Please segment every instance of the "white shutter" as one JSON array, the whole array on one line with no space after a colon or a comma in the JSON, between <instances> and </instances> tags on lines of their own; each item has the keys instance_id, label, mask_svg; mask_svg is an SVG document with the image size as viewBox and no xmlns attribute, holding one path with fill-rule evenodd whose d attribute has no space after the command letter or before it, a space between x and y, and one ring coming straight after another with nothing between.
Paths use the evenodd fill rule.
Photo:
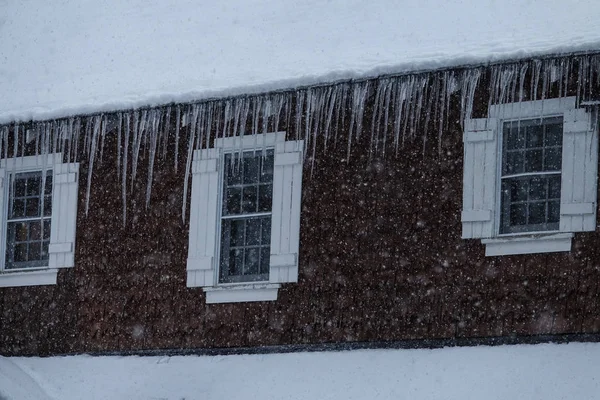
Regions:
<instances>
[{"instance_id":1,"label":"white shutter","mask_svg":"<svg viewBox=\"0 0 600 400\"><path fill-rule=\"evenodd\" d=\"M0 170L0 222L2 222L4 227L6 224L6 219L8 215L7 211L4 207L4 202L6 195L6 191L8 187L8 181L6 178L6 169L2 168ZM6 238L2 239L6 242Z\"/></svg>"},{"instance_id":2,"label":"white shutter","mask_svg":"<svg viewBox=\"0 0 600 400\"><path fill-rule=\"evenodd\" d=\"M51 234L49 248L49 268L53 268L74 267L74 260L76 221L77 218L79 163L58 163L53 165L53 180L51 230Z\"/></svg>"},{"instance_id":3,"label":"white shutter","mask_svg":"<svg viewBox=\"0 0 600 400\"><path fill-rule=\"evenodd\" d=\"M598 134L590 122L590 114L583 109L571 109L564 113L562 170L561 183L560 230L564 232L594 231L596 226L597 169L598 143Z\"/></svg>"},{"instance_id":4,"label":"white shutter","mask_svg":"<svg viewBox=\"0 0 600 400\"><path fill-rule=\"evenodd\" d=\"M463 138L464 146L463 187L463 209L461 217L463 227L462 238L491 238L494 234L494 222L496 207L496 192L498 145L497 141L498 120L494 118L470 119L465 121L465 130Z\"/></svg>"},{"instance_id":5,"label":"white shutter","mask_svg":"<svg viewBox=\"0 0 600 400\"><path fill-rule=\"evenodd\" d=\"M204 149L194 151L192 166L192 188L190 208L189 246L187 264L187 287L203 287L216 286L216 254L217 224L219 197L219 171L220 149Z\"/></svg>"},{"instance_id":6,"label":"white shutter","mask_svg":"<svg viewBox=\"0 0 600 400\"><path fill-rule=\"evenodd\" d=\"M304 141L288 141L275 144L273 194L271 239L271 248L269 282L273 283L297 282L298 276L298 262L301 194L303 159L303 151Z\"/></svg>"}]
</instances>

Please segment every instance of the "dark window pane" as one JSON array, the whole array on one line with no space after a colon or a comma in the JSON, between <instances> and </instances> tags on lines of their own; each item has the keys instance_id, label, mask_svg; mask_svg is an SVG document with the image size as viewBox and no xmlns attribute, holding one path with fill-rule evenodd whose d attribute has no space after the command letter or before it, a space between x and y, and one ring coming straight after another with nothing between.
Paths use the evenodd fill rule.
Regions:
<instances>
[{"instance_id":1,"label":"dark window pane","mask_svg":"<svg viewBox=\"0 0 600 400\"><path fill-rule=\"evenodd\" d=\"M257 186L247 186L243 188L242 209L242 213L252 213L257 212Z\"/></svg>"},{"instance_id":2,"label":"dark window pane","mask_svg":"<svg viewBox=\"0 0 600 400\"><path fill-rule=\"evenodd\" d=\"M504 171L505 175L521 173L524 171L524 160L523 153L519 151L515 152L511 152L507 153L506 159L506 163Z\"/></svg>"},{"instance_id":3,"label":"dark window pane","mask_svg":"<svg viewBox=\"0 0 600 400\"><path fill-rule=\"evenodd\" d=\"M244 220L228 220L224 221L225 224L229 223L231 228L230 246L235 247L244 246Z\"/></svg>"},{"instance_id":4,"label":"dark window pane","mask_svg":"<svg viewBox=\"0 0 600 400\"><path fill-rule=\"evenodd\" d=\"M44 216L51 216L52 212L52 200L51 196L45 196L44 201Z\"/></svg>"},{"instance_id":5,"label":"dark window pane","mask_svg":"<svg viewBox=\"0 0 600 400\"><path fill-rule=\"evenodd\" d=\"M538 177L530 179L529 188L529 200L546 200L546 179Z\"/></svg>"},{"instance_id":6,"label":"dark window pane","mask_svg":"<svg viewBox=\"0 0 600 400\"><path fill-rule=\"evenodd\" d=\"M543 154L542 150L527 150L526 153L525 168L525 172L535 172L542 171L542 166Z\"/></svg>"},{"instance_id":7,"label":"dark window pane","mask_svg":"<svg viewBox=\"0 0 600 400\"><path fill-rule=\"evenodd\" d=\"M511 188L510 191L510 198L511 202L526 201L527 199L527 180L521 179L514 179L510 181Z\"/></svg>"},{"instance_id":8,"label":"dark window pane","mask_svg":"<svg viewBox=\"0 0 600 400\"><path fill-rule=\"evenodd\" d=\"M242 172L239 164L231 158L229 161L226 158L224 168L225 166L225 171L227 176L226 183L228 186L242 184Z\"/></svg>"},{"instance_id":9,"label":"dark window pane","mask_svg":"<svg viewBox=\"0 0 600 400\"><path fill-rule=\"evenodd\" d=\"M14 232L15 241L18 242L23 242L28 240L28 226L26 222L22 223L11 224L13 229L14 229L15 234Z\"/></svg>"},{"instance_id":10,"label":"dark window pane","mask_svg":"<svg viewBox=\"0 0 600 400\"><path fill-rule=\"evenodd\" d=\"M262 221L262 235L261 233L262 240L262 244L265 245L270 245L271 241L271 219L270 217L268 218L263 218Z\"/></svg>"},{"instance_id":11,"label":"dark window pane","mask_svg":"<svg viewBox=\"0 0 600 400\"><path fill-rule=\"evenodd\" d=\"M259 192L258 205L258 212L268 212L272 210L272 185L270 184L268 185L260 185L258 188Z\"/></svg>"},{"instance_id":12,"label":"dark window pane","mask_svg":"<svg viewBox=\"0 0 600 400\"><path fill-rule=\"evenodd\" d=\"M52 176L50 172L49 172L46 178L45 187L44 193L47 195L51 195L52 193Z\"/></svg>"},{"instance_id":13,"label":"dark window pane","mask_svg":"<svg viewBox=\"0 0 600 400\"><path fill-rule=\"evenodd\" d=\"M558 146L562 145L562 141L563 125L562 123L554 123L546 126L544 146Z\"/></svg>"},{"instance_id":14,"label":"dark window pane","mask_svg":"<svg viewBox=\"0 0 600 400\"><path fill-rule=\"evenodd\" d=\"M241 275L243 270L243 249L236 249L230 251L229 258L229 275Z\"/></svg>"},{"instance_id":15,"label":"dark window pane","mask_svg":"<svg viewBox=\"0 0 600 400\"><path fill-rule=\"evenodd\" d=\"M243 162L243 169L244 167L243 176L243 184L253 184L258 183L259 177L259 167L261 159L261 154L257 152L255 156L245 156Z\"/></svg>"},{"instance_id":16,"label":"dark window pane","mask_svg":"<svg viewBox=\"0 0 600 400\"><path fill-rule=\"evenodd\" d=\"M527 205L525 204L510 205L510 226L524 225L528 224L527 223L526 215L527 213Z\"/></svg>"},{"instance_id":17,"label":"dark window pane","mask_svg":"<svg viewBox=\"0 0 600 400\"><path fill-rule=\"evenodd\" d=\"M545 214L546 212L546 203L544 202L529 203L529 224L542 224L546 222Z\"/></svg>"},{"instance_id":18,"label":"dark window pane","mask_svg":"<svg viewBox=\"0 0 600 400\"><path fill-rule=\"evenodd\" d=\"M260 182L263 183L271 183L273 180L273 175L274 157L271 155L263 158L261 171L260 178Z\"/></svg>"},{"instance_id":19,"label":"dark window pane","mask_svg":"<svg viewBox=\"0 0 600 400\"><path fill-rule=\"evenodd\" d=\"M26 179L20 179L16 176L14 185L15 191L15 197L22 197L26 195L26 183L27 183Z\"/></svg>"},{"instance_id":20,"label":"dark window pane","mask_svg":"<svg viewBox=\"0 0 600 400\"><path fill-rule=\"evenodd\" d=\"M27 183L26 192L27 196L36 196L40 194L41 180L41 176L37 177L31 177L27 179Z\"/></svg>"},{"instance_id":21,"label":"dark window pane","mask_svg":"<svg viewBox=\"0 0 600 400\"><path fill-rule=\"evenodd\" d=\"M27 261L27 244L19 244L14 246L14 261L17 262Z\"/></svg>"},{"instance_id":22,"label":"dark window pane","mask_svg":"<svg viewBox=\"0 0 600 400\"><path fill-rule=\"evenodd\" d=\"M43 221L43 238L44 240L48 240L50 239L51 229L51 221L48 219L47 219Z\"/></svg>"},{"instance_id":23,"label":"dark window pane","mask_svg":"<svg viewBox=\"0 0 600 400\"><path fill-rule=\"evenodd\" d=\"M40 214L39 206L40 204L40 199L38 198L30 198L27 200L26 207L26 216L28 217L32 217L39 216Z\"/></svg>"},{"instance_id":24,"label":"dark window pane","mask_svg":"<svg viewBox=\"0 0 600 400\"><path fill-rule=\"evenodd\" d=\"M560 219L560 202L558 201L551 201L549 202L548 203L548 223L558 223Z\"/></svg>"},{"instance_id":25,"label":"dark window pane","mask_svg":"<svg viewBox=\"0 0 600 400\"><path fill-rule=\"evenodd\" d=\"M33 221L29 223L30 232L29 233L29 240L41 240L41 222L39 221Z\"/></svg>"},{"instance_id":26,"label":"dark window pane","mask_svg":"<svg viewBox=\"0 0 600 400\"><path fill-rule=\"evenodd\" d=\"M561 161L562 155L562 148L550 148L545 150L544 171L558 171L561 169L562 159Z\"/></svg>"},{"instance_id":27,"label":"dark window pane","mask_svg":"<svg viewBox=\"0 0 600 400\"><path fill-rule=\"evenodd\" d=\"M41 260L41 242L31 242L33 243L29 243L29 250L28 259L29 261L36 260Z\"/></svg>"},{"instance_id":28,"label":"dark window pane","mask_svg":"<svg viewBox=\"0 0 600 400\"><path fill-rule=\"evenodd\" d=\"M224 211L224 215L239 214L241 210L241 192L242 192L241 188L228 188L226 192L225 198Z\"/></svg>"},{"instance_id":29,"label":"dark window pane","mask_svg":"<svg viewBox=\"0 0 600 400\"><path fill-rule=\"evenodd\" d=\"M259 268L259 248L250 248L245 250L245 262L244 275L254 275L258 274Z\"/></svg>"},{"instance_id":30,"label":"dark window pane","mask_svg":"<svg viewBox=\"0 0 600 400\"><path fill-rule=\"evenodd\" d=\"M525 147L525 137L524 132L517 129L517 123L508 123L505 127L504 133L506 137L506 149L509 150L520 149Z\"/></svg>"},{"instance_id":31,"label":"dark window pane","mask_svg":"<svg viewBox=\"0 0 600 400\"><path fill-rule=\"evenodd\" d=\"M270 258L270 247L262 247L261 250L260 269L259 273L262 274L268 274L269 272Z\"/></svg>"},{"instance_id":32,"label":"dark window pane","mask_svg":"<svg viewBox=\"0 0 600 400\"><path fill-rule=\"evenodd\" d=\"M25 217L25 200L17 199L13 201L13 205L12 207L11 214L8 218L20 218Z\"/></svg>"},{"instance_id":33,"label":"dark window pane","mask_svg":"<svg viewBox=\"0 0 600 400\"><path fill-rule=\"evenodd\" d=\"M246 220L246 245L260 245L261 224L261 220L257 218L251 218Z\"/></svg>"},{"instance_id":34,"label":"dark window pane","mask_svg":"<svg viewBox=\"0 0 600 400\"><path fill-rule=\"evenodd\" d=\"M543 131L541 125L532 125L527 128L527 148L538 147L543 147Z\"/></svg>"},{"instance_id":35,"label":"dark window pane","mask_svg":"<svg viewBox=\"0 0 600 400\"><path fill-rule=\"evenodd\" d=\"M549 193L548 198L551 199L560 199L561 191L561 176L559 175L557 176L552 176L548 178L549 184Z\"/></svg>"},{"instance_id":36,"label":"dark window pane","mask_svg":"<svg viewBox=\"0 0 600 400\"><path fill-rule=\"evenodd\" d=\"M41 259L46 260L49 258L48 251L49 246L49 242L48 241L44 241L42 244L42 248Z\"/></svg>"}]
</instances>

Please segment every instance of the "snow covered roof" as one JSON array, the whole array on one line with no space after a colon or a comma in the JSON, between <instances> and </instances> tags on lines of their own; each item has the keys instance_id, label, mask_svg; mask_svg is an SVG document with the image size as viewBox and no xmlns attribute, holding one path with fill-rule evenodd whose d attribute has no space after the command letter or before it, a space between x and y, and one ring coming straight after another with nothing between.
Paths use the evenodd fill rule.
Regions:
<instances>
[{"instance_id":1,"label":"snow covered roof","mask_svg":"<svg viewBox=\"0 0 600 400\"><path fill-rule=\"evenodd\" d=\"M100 400L160 399L179 400L222 399L299 400L303 399L354 400L374 399L389 400L403 399L420 400L443 399L452 400L561 399L598 400L600 385L597 366L600 355L600 344L571 343L564 345L530 345L452 348L433 350L368 350L339 352L225 356L129 357L101 357L79 356L39 358L0 358L0 399L15 400Z\"/></svg>"},{"instance_id":2,"label":"snow covered roof","mask_svg":"<svg viewBox=\"0 0 600 400\"><path fill-rule=\"evenodd\" d=\"M70 115L273 90L336 80L541 55L579 51L600 50L600 25L596 22L600 4L597 0L580 0L575 4L562 0L408 0L401 2L390 0L329 0L284 1L264 0L217 2L202 2L191 0L77 0L28 2L17 0L0 0L0 123L18 120L55 118Z\"/></svg>"}]
</instances>

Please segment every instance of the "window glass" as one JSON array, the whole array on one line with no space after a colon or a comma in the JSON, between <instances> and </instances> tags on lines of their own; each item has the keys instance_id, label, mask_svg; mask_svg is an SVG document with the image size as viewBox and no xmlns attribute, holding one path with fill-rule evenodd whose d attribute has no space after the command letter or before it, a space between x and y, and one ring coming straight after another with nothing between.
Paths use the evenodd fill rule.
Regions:
<instances>
[{"instance_id":1,"label":"window glass","mask_svg":"<svg viewBox=\"0 0 600 400\"><path fill-rule=\"evenodd\" d=\"M11 174L10 178L9 203L8 210L5 263L5 269L16 269L42 267L48 265L48 248L50 239L52 204L52 174L49 170L44 180L42 171Z\"/></svg>"},{"instance_id":2,"label":"window glass","mask_svg":"<svg viewBox=\"0 0 600 400\"><path fill-rule=\"evenodd\" d=\"M219 283L225 283L267 281L269 277L270 239L273 183L273 174L274 154L272 149L267 151L250 151L226 154L224 160L223 200L221 226L221 241Z\"/></svg>"},{"instance_id":3,"label":"window glass","mask_svg":"<svg viewBox=\"0 0 600 400\"><path fill-rule=\"evenodd\" d=\"M560 213L560 200L563 121L561 117L505 122L503 128L503 143L501 193L501 216L500 233L514 233L558 230Z\"/></svg>"}]
</instances>

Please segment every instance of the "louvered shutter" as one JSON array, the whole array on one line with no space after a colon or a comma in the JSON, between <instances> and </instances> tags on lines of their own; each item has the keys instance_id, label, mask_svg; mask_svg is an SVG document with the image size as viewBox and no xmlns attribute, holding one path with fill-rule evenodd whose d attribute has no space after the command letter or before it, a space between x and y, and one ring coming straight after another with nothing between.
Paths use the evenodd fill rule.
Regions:
<instances>
[{"instance_id":1,"label":"louvered shutter","mask_svg":"<svg viewBox=\"0 0 600 400\"><path fill-rule=\"evenodd\" d=\"M498 120L494 118L470 119L465 121L465 131L463 136L464 148L463 183L463 209L461 217L463 227L462 232L462 238L491 238L494 233L494 222L496 207L496 187L498 148L497 132L498 128Z\"/></svg>"},{"instance_id":2,"label":"louvered shutter","mask_svg":"<svg viewBox=\"0 0 600 400\"><path fill-rule=\"evenodd\" d=\"M2 168L0 170L0 212L3 214L0 214L0 220L5 224L6 219L8 214L6 209L4 207L4 202L6 195L6 191L8 188L8 182L6 178L6 169ZM6 238L3 239L6 240Z\"/></svg>"},{"instance_id":3,"label":"louvered shutter","mask_svg":"<svg viewBox=\"0 0 600 400\"><path fill-rule=\"evenodd\" d=\"M220 149L205 149L195 151L192 164L192 188L190 208L189 246L187 264L187 287L206 287L215 285L216 270L216 254L217 224L219 197L219 169Z\"/></svg>"},{"instance_id":4,"label":"louvered shutter","mask_svg":"<svg viewBox=\"0 0 600 400\"><path fill-rule=\"evenodd\" d=\"M273 200L272 213L271 244L270 269L269 279L271 283L296 282L298 278L298 262L301 194L303 158L303 141L289 141L276 144L274 162Z\"/></svg>"},{"instance_id":5,"label":"louvered shutter","mask_svg":"<svg viewBox=\"0 0 600 400\"><path fill-rule=\"evenodd\" d=\"M77 218L79 163L58 163L53 165L53 179L51 232L49 248L49 268L53 268L74 267L74 260L76 221Z\"/></svg>"},{"instance_id":6,"label":"louvered shutter","mask_svg":"<svg viewBox=\"0 0 600 400\"><path fill-rule=\"evenodd\" d=\"M565 232L594 231L596 226L597 169L598 143L598 135L597 130L593 128L590 119L590 114L584 109L571 109L564 112L562 170L561 183L560 230Z\"/></svg>"}]
</instances>

